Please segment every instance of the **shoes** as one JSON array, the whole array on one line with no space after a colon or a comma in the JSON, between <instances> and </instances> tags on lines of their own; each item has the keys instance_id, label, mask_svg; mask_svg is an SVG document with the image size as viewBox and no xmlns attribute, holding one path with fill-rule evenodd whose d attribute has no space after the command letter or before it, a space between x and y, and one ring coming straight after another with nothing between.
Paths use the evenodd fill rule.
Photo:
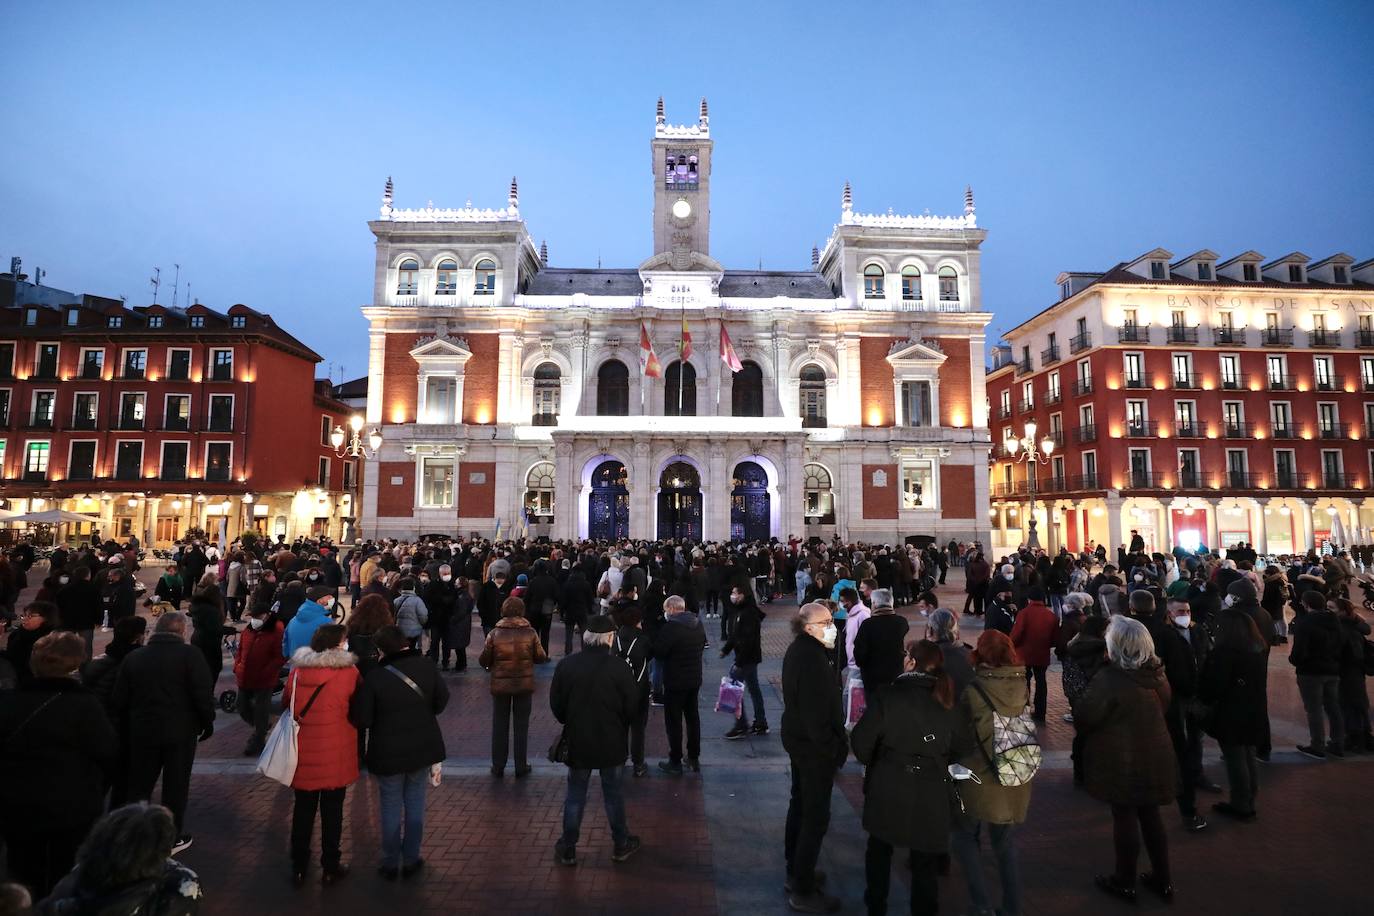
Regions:
<instances>
[{"instance_id":1,"label":"shoes","mask_svg":"<svg viewBox=\"0 0 1374 916\"><path fill-rule=\"evenodd\" d=\"M1207 828L1208 823L1201 815L1195 814L1184 819L1184 829L1190 833L1197 833Z\"/></svg>"},{"instance_id":2,"label":"shoes","mask_svg":"<svg viewBox=\"0 0 1374 916\"><path fill-rule=\"evenodd\" d=\"M817 889L806 895L789 893L787 897L788 907L794 911L805 913L837 913L841 907L841 902L839 898L828 895Z\"/></svg>"},{"instance_id":3,"label":"shoes","mask_svg":"<svg viewBox=\"0 0 1374 916\"><path fill-rule=\"evenodd\" d=\"M826 873L818 868L813 871L813 883L816 888L821 888L825 886L826 882ZM789 874L785 877L784 892L788 894L792 894L794 889L793 880L793 876Z\"/></svg>"},{"instance_id":4,"label":"shoes","mask_svg":"<svg viewBox=\"0 0 1374 916\"><path fill-rule=\"evenodd\" d=\"M1212 810L1227 817L1244 822L1254 821L1258 815L1254 810L1246 811L1238 808L1229 802L1219 802L1212 805Z\"/></svg>"},{"instance_id":5,"label":"shoes","mask_svg":"<svg viewBox=\"0 0 1374 916\"><path fill-rule=\"evenodd\" d=\"M661 694L651 694L651 706L662 708L664 705L664 701Z\"/></svg>"},{"instance_id":6,"label":"shoes","mask_svg":"<svg viewBox=\"0 0 1374 916\"><path fill-rule=\"evenodd\" d=\"M564 847L561 843L555 843L555 860L556 864L564 866L575 866L577 862L574 849Z\"/></svg>"},{"instance_id":7,"label":"shoes","mask_svg":"<svg viewBox=\"0 0 1374 916\"><path fill-rule=\"evenodd\" d=\"M423 869L426 861L422 858L417 858L416 861L408 865L403 866L400 873L403 878L409 878L413 876Z\"/></svg>"},{"instance_id":8,"label":"shoes","mask_svg":"<svg viewBox=\"0 0 1374 916\"><path fill-rule=\"evenodd\" d=\"M1171 883L1157 880L1152 873L1142 873L1140 877L1141 882L1145 887L1153 892L1167 902L1172 902L1175 892L1174 886Z\"/></svg>"},{"instance_id":9,"label":"shoes","mask_svg":"<svg viewBox=\"0 0 1374 916\"><path fill-rule=\"evenodd\" d=\"M742 721L738 721L723 737L728 740L736 740L745 737L750 734L751 730Z\"/></svg>"},{"instance_id":10,"label":"shoes","mask_svg":"<svg viewBox=\"0 0 1374 916\"><path fill-rule=\"evenodd\" d=\"M1345 758L1345 751L1343 745L1332 741L1328 741L1326 749L1328 756L1338 758Z\"/></svg>"},{"instance_id":11,"label":"shoes","mask_svg":"<svg viewBox=\"0 0 1374 916\"><path fill-rule=\"evenodd\" d=\"M1067 723L1073 723L1074 719L1072 713L1067 713L1062 716L1062 720Z\"/></svg>"},{"instance_id":12,"label":"shoes","mask_svg":"<svg viewBox=\"0 0 1374 916\"><path fill-rule=\"evenodd\" d=\"M627 837L625 844L614 849L611 857L613 862L621 863L627 860L642 847L642 840L637 836L631 835Z\"/></svg>"},{"instance_id":13,"label":"shoes","mask_svg":"<svg viewBox=\"0 0 1374 916\"><path fill-rule=\"evenodd\" d=\"M641 763L633 764L633 777L644 777L649 774L649 770L647 764Z\"/></svg>"},{"instance_id":14,"label":"shoes","mask_svg":"<svg viewBox=\"0 0 1374 916\"><path fill-rule=\"evenodd\" d=\"M383 865L378 867L377 871L379 876L388 881L396 881L400 875L400 871L395 867Z\"/></svg>"},{"instance_id":15,"label":"shoes","mask_svg":"<svg viewBox=\"0 0 1374 916\"><path fill-rule=\"evenodd\" d=\"M701 769L699 759L697 758L687 758L686 765L688 769L695 773L700 773Z\"/></svg>"},{"instance_id":16,"label":"shoes","mask_svg":"<svg viewBox=\"0 0 1374 916\"><path fill-rule=\"evenodd\" d=\"M323 870L321 881L323 885L328 886L338 883L348 876L351 868L347 865L342 864L332 868Z\"/></svg>"},{"instance_id":17,"label":"shoes","mask_svg":"<svg viewBox=\"0 0 1374 916\"><path fill-rule=\"evenodd\" d=\"M529 775L532 771L532 767L528 765L523 767L517 766L514 771L514 775L516 779L520 779Z\"/></svg>"},{"instance_id":18,"label":"shoes","mask_svg":"<svg viewBox=\"0 0 1374 916\"><path fill-rule=\"evenodd\" d=\"M765 736L769 734L769 727L767 723L759 721L755 723L750 729L750 733L755 736Z\"/></svg>"},{"instance_id":19,"label":"shoes","mask_svg":"<svg viewBox=\"0 0 1374 916\"><path fill-rule=\"evenodd\" d=\"M183 851L191 846L193 842L193 837L189 834L182 834L177 837L172 847L171 852L173 856Z\"/></svg>"},{"instance_id":20,"label":"shoes","mask_svg":"<svg viewBox=\"0 0 1374 916\"><path fill-rule=\"evenodd\" d=\"M304 885L306 878L306 868L293 868L291 878L293 886L298 887L298 888Z\"/></svg>"},{"instance_id":21,"label":"shoes","mask_svg":"<svg viewBox=\"0 0 1374 916\"><path fill-rule=\"evenodd\" d=\"M1299 753L1310 758L1320 760L1325 760L1327 755L1325 751L1316 747L1299 745L1296 748Z\"/></svg>"},{"instance_id":22,"label":"shoes","mask_svg":"<svg viewBox=\"0 0 1374 916\"><path fill-rule=\"evenodd\" d=\"M1132 887L1128 887L1120 883L1114 875L1096 875L1093 882L1099 889L1110 895L1122 900L1132 902L1136 900L1136 890Z\"/></svg>"},{"instance_id":23,"label":"shoes","mask_svg":"<svg viewBox=\"0 0 1374 916\"><path fill-rule=\"evenodd\" d=\"M496 778L503 778L504 774L504 767L499 767L493 766L490 770L492 776Z\"/></svg>"},{"instance_id":24,"label":"shoes","mask_svg":"<svg viewBox=\"0 0 1374 916\"><path fill-rule=\"evenodd\" d=\"M1223 792L1223 787L1218 784L1205 779L1202 779L1196 782L1195 789L1215 794Z\"/></svg>"},{"instance_id":25,"label":"shoes","mask_svg":"<svg viewBox=\"0 0 1374 916\"><path fill-rule=\"evenodd\" d=\"M241 755L246 758L260 757L264 746L258 745L254 742L250 742L244 749Z\"/></svg>"},{"instance_id":26,"label":"shoes","mask_svg":"<svg viewBox=\"0 0 1374 916\"><path fill-rule=\"evenodd\" d=\"M662 761L657 765L660 770L670 775L677 776L681 776L685 773L681 763L674 763L670 761Z\"/></svg>"}]
</instances>

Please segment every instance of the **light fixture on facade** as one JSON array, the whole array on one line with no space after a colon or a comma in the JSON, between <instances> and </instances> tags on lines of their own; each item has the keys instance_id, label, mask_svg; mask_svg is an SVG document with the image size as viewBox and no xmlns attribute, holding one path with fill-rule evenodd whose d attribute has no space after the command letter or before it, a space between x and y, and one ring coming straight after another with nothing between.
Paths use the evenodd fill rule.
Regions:
<instances>
[{"instance_id":1,"label":"light fixture on facade","mask_svg":"<svg viewBox=\"0 0 1374 916\"><path fill-rule=\"evenodd\" d=\"M206 503L207 499L204 494L198 494L195 498L195 503L202 504Z\"/></svg>"},{"instance_id":2,"label":"light fixture on facade","mask_svg":"<svg viewBox=\"0 0 1374 916\"><path fill-rule=\"evenodd\" d=\"M170 505L173 511L180 511L184 505L180 499L173 499Z\"/></svg>"},{"instance_id":3,"label":"light fixture on facade","mask_svg":"<svg viewBox=\"0 0 1374 916\"><path fill-rule=\"evenodd\" d=\"M255 496L251 493L247 493L242 496L242 502L245 504L250 505L254 502Z\"/></svg>"},{"instance_id":4,"label":"light fixture on facade","mask_svg":"<svg viewBox=\"0 0 1374 916\"><path fill-rule=\"evenodd\" d=\"M229 499L225 498L220 506L222 513L227 515L230 511L232 507L232 505Z\"/></svg>"},{"instance_id":5,"label":"light fixture on facade","mask_svg":"<svg viewBox=\"0 0 1374 916\"><path fill-rule=\"evenodd\" d=\"M372 459L380 449L383 439L380 429L375 427L370 430L367 435L368 446L363 446L362 435L364 420L361 415L355 414L349 419L349 429L347 433L342 426L336 425L329 438L337 457L343 458L347 457Z\"/></svg>"},{"instance_id":6,"label":"light fixture on facade","mask_svg":"<svg viewBox=\"0 0 1374 916\"><path fill-rule=\"evenodd\" d=\"M132 497L128 499L127 504L129 508L136 508L139 503L139 499Z\"/></svg>"}]
</instances>

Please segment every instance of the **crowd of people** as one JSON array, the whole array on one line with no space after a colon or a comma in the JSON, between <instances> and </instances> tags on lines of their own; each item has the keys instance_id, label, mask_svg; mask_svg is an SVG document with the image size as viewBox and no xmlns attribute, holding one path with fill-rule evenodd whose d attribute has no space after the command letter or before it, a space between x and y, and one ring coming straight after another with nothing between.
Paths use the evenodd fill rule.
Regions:
<instances>
[{"instance_id":1,"label":"crowd of people","mask_svg":"<svg viewBox=\"0 0 1374 916\"><path fill-rule=\"evenodd\" d=\"M263 755L279 707L299 724L289 844L292 883L303 885L317 857L321 884L343 881L344 797L365 770L376 788L381 828L377 870L383 880L407 879L423 869L424 806L448 756L439 719L450 699L449 680L474 662L487 672L492 699L491 778L530 775L529 727L539 666L551 664L553 622L562 621L564 650L549 683L548 705L563 730L547 756L569 768L556 863L574 866L589 783L597 772L618 863L643 845L627 824L623 776L648 777L644 740L652 706L661 707L669 752L657 769L670 778L701 771L703 658L714 640L744 695L724 739L769 736L769 707L759 680L765 622L778 600L794 594L793 639L782 661L781 743L791 762L791 797L783 831L788 905L801 913L838 910L817 867L836 775L852 754L864 767L867 909L885 913L894 850L908 850L914 914L936 912L939 878L957 860L976 913L1022 911L1015 828L1026 820L1055 659L1073 727L1073 782L1111 808L1116 861L1095 880L1104 893L1131 901L1139 888L1174 899L1162 808L1177 804L1186 831L1207 829L1196 794L1222 789L1202 772L1204 735L1220 744L1229 795L1210 810L1240 823L1258 817L1259 765L1272 752L1267 708L1269 652L1287 643L1311 734L1299 753L1318 759L1374 750L1365 684L1374 643L1350 596L1360 576L1348 557L1307 555L1267 563L1241 545L1225 554L1123 550L1109 563L1104 551L1017 551L992 559L977 545L859 545L795 540L754 544L502 542L462 538L357 543L341 550L326 542L247 539L224 548L188 541L167 559L139 615L138 544L95 540L53 554L36 598L20 603L34 559L20 550L0 559L0 610L11 626L0 662L0 812L9 880L27 888L39 912L78 912L97 895L144 895L170 913L196 911L199 882L171 856L193 843L186 821L196 747L215 733L216 686L227 660L234 682L232 705L249 728L244 757ZM964 567L964 607L943 607L935 591L953 565ZM979 856L986 835L1000 872L1001 904L992 902ZM961 640L961 617L982 624L974 646ZM1135 870L1142 843L1151 867L1142 878ZM118 841L128 854L95 863ZM109 643L96 655L96 632L109 630Z\"/></svg>"}]
</instances>

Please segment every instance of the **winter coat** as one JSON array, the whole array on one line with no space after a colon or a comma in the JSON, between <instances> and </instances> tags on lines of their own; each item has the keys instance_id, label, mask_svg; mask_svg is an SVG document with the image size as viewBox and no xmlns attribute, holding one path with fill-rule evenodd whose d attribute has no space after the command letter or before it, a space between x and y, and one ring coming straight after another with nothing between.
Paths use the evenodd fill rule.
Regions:
<instances>
[{"instance_id":1,"label":"winter coat","mask_svg":"<svg viewBox=\"0 0 1374 916\"><path fill-rule=\"evenodd\" d=\"M428 625L435 638L448 639L458 596L456 586L452 581L445 583L437 575L426 585L422 586L422 597L429 615ZM467 622L470 625L470 618Z\"/></svg>"},{"instance_id":2,"label":"winter coat","mask_svg":"<svg viewBox=\"0 0 1374 916\"><path fill-rule=\"evenodd\" d=\"M1107 664L1105 639L1099 636L1088 636L1080 633L1066 645L1062 666L1062 682L1065 695L1072 708L1097 673Z\"/></svg>"},{"instance_id":3,"label":"winter coat","mask_svg":"<svg viewBox=\"0 0 1374 916\"><path fill-rule=\"evenodd\" d=\"M78 580L74 579L58 592L56 601L59 611L58 619L62 628L79 632L93 629L101 625L102 617L102 609L99 590L90 580Z\"/></svg>"},{"instance_id":4,"label":"winter coat","mask_svg":"<svg viewBox=\"0 0 1374 916\"><path fill-rule=\"evenodd\" d=\"M752 600L746 600L739 607L728 639L721 649L722 657L733 651L735 655L735 663L741 665L759 665L762 660L761 625L765 615Z\"/></svg>"},{"instance_id":5,"label":"winter coat","mask_svg":"<svg viewBox=\"0 0 1374 916\"><path fill-rule=\"evenodd\" d=\"M407 639L414 640L421 636L429 619L429 611L424 601L412 592L402 592L397 598L394 604L396 625Z\"/></svg>"},{"instance_id":6,"label":"winter coat","mask_svg":"<svg viewBox=\"0 0 1374 916\"><path fill-rule=\"evenodd\" d=\"M1017 614L1016 604L1010 602L1005 604L995 599L989 599L985 605L985 629L1000 631L1010 636L1013 629Z\"/></svg>"},{"instance_id":7,"label":"winter coat","mask_svg":"<svg viewBox=\"0 0 1374 916\"><path fill-rule=\"evenodd\" d=\"M122 579L118 582L107 582L100 588L101 610L102 617L108 613L109 624L112 628L115 623L122 619L133 616L136 612L134 592L126 579Z\"/></svg>"},{"instance_id":8,"label":"winter coat","mask_svg":"<svg viewBox=\"0 0 1374 916\"><path fill-rule=\"evenodd\" d=\"M628 665L639 689L643 693L649 693L651 686L651 682L648 676L648 668L650 645L647 635L640 628L623 626L617 630L611 650Z\"/></svg>"},{"instance_id":9,"label":"winter coat","mask_svg":"<svg viewBox=\"0 0 1374 916\"><path fill-rule=\"evenodd\" d=\"M514 696L531 694L534 690L534 665L548 662L548 656L537 633L524 617L503 617L488 635L478 663L484 668L491 671L491 693L495 696Z\"/></svg>"},{"instance_id":10,"label":"winter coat","mask_svg":"<svg viewBox=\"0 0 1374 916\"><path fill-rule=\"evenodd\" d=\"M34 645L45 636L55 631L55 627L47 623L42 623L36 628L31 630L23 627L11 630L4 654L15 670L19 685L27 684L33 677L29 663Z\"/></svg>"},{"instance_id":11,"label":"winter coat","mask_svg":"<svg viewBox=\"0 0 1374 916\"><path fill-rule=\"evenodd\" d=\"M488 580L481 585L477 601L477 608L483 627L488 630L495 626L500 619L502 605L510 593L511 588L509 580L505 586L498 587L494 581Z\"/></svg>"},{"instance_id":12,"label":"winter coat","mask_svg":"<svg viewBox=\"0 0 1374 916\"><path fill-rule=\"evenodd\" d=\"M255 630L250 626L241 632L238 652L233 665L239 690L259 690L275 688L283 665L282 646L284 628L282 624L270 618L261 629Z\"/></svg>"},{"instance_id":13,"label":"winter coat","mask_svg":"<svg viewBox=\"0 0 1374 916\"><path fill-rule=\"evenodd\" d=\"M888 685L902 673L905 652L905 641L910 625L904 616L885 611L880 613L874 613L862 623L854 640L854 658L863 682L867 687Z\"/></svg>"},{"instance_id":14,"label":"winter coat","mask_svg":"<svg viewBox=\"0 0 1374 916\"><path fill-rule=\"evenodd\" d=\"M111 700L111 707L128 725L130 743L146 745L174 744L189 741L213 725L215 718L213 683L202 653L174 633L154 633L143 648L128 655L120 666Z\"/></svg>"},{"instance_id":15,"label":"winter coat","mask_svg":"<svg viewBox=\"0 0 1374 916\"><path fill-rule=\"evenodd\" d=\"M225 618L224 612L209 601L194 597L188 613L194 626L189 642L203 653L213 682L223 669L223 642Z\"/></svg>"},{"instance_id":16,"label":"winter coat","mask_svg":"<svg viewBox=\"0 0 1374 916\"><path fill-rule=\"evenodd\" d=\"M1289 660L1295 667L1297 675L1336 676L1340 674L1340 664L1344 639L1339 622L1335 614L1329 611L1308 612L1294 620L1290 632L1292 644Z\"/></svg>"},{"instance_id":17,"label":"winter coat","mask_svg":"<svg viewBox=\"0 0 1374 916\"><path fill-rule=\"evenodd\" d=\"M640 693L629 666L613 655L608 647L592 646L561 660L555 670L550 691L550 705L555 718L563 725L568 751L567 765L572 769L599 769L622 766L628 756L628 732L630 724L641 703Z\"/></svg>"},{"instance_id":18,"label":"winter coat","mask_svg":"<svg viewBox=\"0 0 1374 916\"><path fill-rule=\"evenodd\" d=\"M286 626L282 649L284 658L293 659L297 651L308 646L316 630L321 626L330 623L329 613L316 602L306 599L299 607Z\"/></svg>"},{"instance_id":19,"label":"winter coat","mask_svg":"<svg viewBox=\"0 0 1374 916\"><path fill-rule=\"evenodd\" d=\"M542 573L532 576L526 595L526 614L528 619L540 619L547 615L551 620L558 609L560 588L556 579L547 573Z\"/></svg>"},{"instance_id":20,"label":"winter coat","mask_svg":"<svg viewBox=\"0 0 1374 916\"><path fill-rule=\"evenodd\" d=\"M368 730L366 759L369 772L383 776L414 772L443 761L448 755L437 717L446 707L450 697L448 686L439 675L435 662L415 650L406 650L386 657L361 680L350 704L350 719L357 728ZM419 693L397 675L400 671L419 688Z\"/></svg>"},{"instance_id":21,"label":"winter coat","mask_svg":"<svg viewBox=\"0 0 1374 916\"><path fill-rule=\"evenodd\" d=\"M1039 601L1030 601L1017 615L1011 634L1012 641L1023 663L1028 666L1045 667L1051 663L1051 651L1054 645L1058 621L1053 611Z\"/></svg>"},{"instance_id":22,"label":"winter coat","mask_svg":"<svg viewBox=\"0 0 1374 916\"><path fill-rule=\"evenodd\" d=\"M934 677L907 672L874 697L850 737L855 757L865 765L863 827L868 833L892 845L935 854L947 853L954 793L947 766L967 753L973 745L965 717L958 708L946 709L933 697Z\"/></svg>"},{"instance_id":23,"label":"winter coat","mask_svg":"<svg viewBox=\"0 0 1374 916\"><path fill-rule=\"evenodd\" d=\"M794 639L784 656L781 676L784 706L781 724L781 737L783 746L790 756L814 763L828 763L838 768L849 755L842 696L837 674L823 645L808 633L802 633Z\"/></svg>"},{"instance_id":24,"label":"winter coat","mask_svg":"<svg viewBox=\"0 0 1374 916\"><path fill-rule=\"evenodd\" d=\"M111 642L106 648L104 653L86 662L81 669L81 683L101 701L103 707L112 714L111 699L120 668L125 658L141 646Z\"/></svg>"},{"instance_id":25,"label":"winter coat","mask_svg":"<svg viewBox=\"0 0 1374 916\"><path fill-rule=\"evenodd\" d=\"M581 570L574 567L563 584L559 604L564 621L580 625L591 615L595 600L594 590Z\"/></svg>"},{"instance_id":26,"label":"winter coat","mask_svg":"<svg viewBox=\"0 0 1374 916\"><path fill-rule=\"evenodd\" d=\"M299 722L297 769L291 785L295 789L310 791L347 787L357 780L359 771L357 731L349 719L350 704L360 681L355 655L340 648L317 652L306 647L296 650L291 660L293 671L283 695L283 702L290 701L292 710ZM303 719L300 713L310 701L317 687L322 689Z\"/></svg>"},{"instance_id":27,"label":"winter coat","mask_svg":"<svg viewBox=\"0 0 1374 916\"><path fill-rule=\"evenodd\" d=\"M1271 740L1267 709L1267 653L1259 648L1218 642L1210 651L1199 676L1198 698L1203 708L1203 729L1220 744L1243 746L1264 746Z\"/></svg>"},{"instance_id":28,"label":"winter coat","mask_svg":"<svg viewBox=\"0 0 1374 916\"><path fill-rule=\"evenodd\" d=\"M993 741L993 709L1002 716L1020 716L1030 697L1024 666L1016 665L995 668L981 666L976 669L974 681L986 695L987 699L971 685L961 692L959 709L970 723L974 748L957 761L975 773L981 783L971 780L959 782L959 792L969 816L980 821L998 824L1019 824L1025 821L1031 795L1030 783L1019 786L1003 786L997 780L988 761L994 756Z\"/></svg>"},{"instance_id":29,"label":"winter coat","mask_svg":"<svg viewBox=\"0 0 1374 916\"><path fill-rule=\"evenodd\" d=\"M108 777L119 749L116 734L99 699L71 678L36 678L25 686L0 696L0 821L8 825L5 832L11 843L20 842L19 834L29 838L73 832L83 833L101 816Z\"/></svg>"},{"instance_id":30,"label":"winter coat","mask_svg":"<svg viewBox=\"0 0 1374 916\"><path fill-rule=\"evenodd\" d=\"M665 690L687 690L699 688L702 683L702 657L707 640L705 633L696 615L689 612L669 616L653 640L652 655L662 663Z\"/></svg>"},{"instance_id":31,"label":"winter coat","mask_svg":"<svg viewBox=\"0 0 1374 916\"><path fill-rule=\"evenodd\" d=\"M1177 763L1164 716L1170 701L1170 690L1161 664L1151 662L1139 669L1129 671L1108 663L1093 679L1074 708L1074 726L1084 737L1085 784L1090 796L1109 803L1136 806L1169 804L1177 794Z\"/></svg>"},{"instance_id":32,"label":"winter coat","mask_svg":"<svg viewBox=\"0 0 1374 916\"><path fill-rule=\"evenodd\" d=\"M81 869L79 865L58 883L49 896L34 907L34 916L194 916L199 913L203 894L196 873L180 864L174 859L166 859L161 875L112 889L89 889L81 886Z\"/></svg>"}]
</instances>

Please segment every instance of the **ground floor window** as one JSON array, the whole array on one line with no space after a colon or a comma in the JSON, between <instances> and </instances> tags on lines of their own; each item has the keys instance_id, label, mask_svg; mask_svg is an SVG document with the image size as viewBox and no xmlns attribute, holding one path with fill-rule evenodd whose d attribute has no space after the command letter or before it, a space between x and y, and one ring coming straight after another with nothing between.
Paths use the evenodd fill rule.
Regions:
<instances>
[{"instance_id":1,"label":"ground floor window","mask_svg":"<svg viewBox=\"0 0 1374 916\"><path fill-rule=\"evenodd\" d=\"M424 458L422 462L421 500L423 505L429 507L450 507L454 505L454 463L452 459L444 459Z\"/></svg>"},{"instance_id":2,"label":"ground floor window","mask_svg":"<svg viewBox=\"0 0 1374 916\"><path fill-rule=\"evenodd\" d=\"M934 474L933 461L905 461L902 465L901 473L902 479L902 509L931 508L935 506Z\"/></svg>"}]
</instances>

